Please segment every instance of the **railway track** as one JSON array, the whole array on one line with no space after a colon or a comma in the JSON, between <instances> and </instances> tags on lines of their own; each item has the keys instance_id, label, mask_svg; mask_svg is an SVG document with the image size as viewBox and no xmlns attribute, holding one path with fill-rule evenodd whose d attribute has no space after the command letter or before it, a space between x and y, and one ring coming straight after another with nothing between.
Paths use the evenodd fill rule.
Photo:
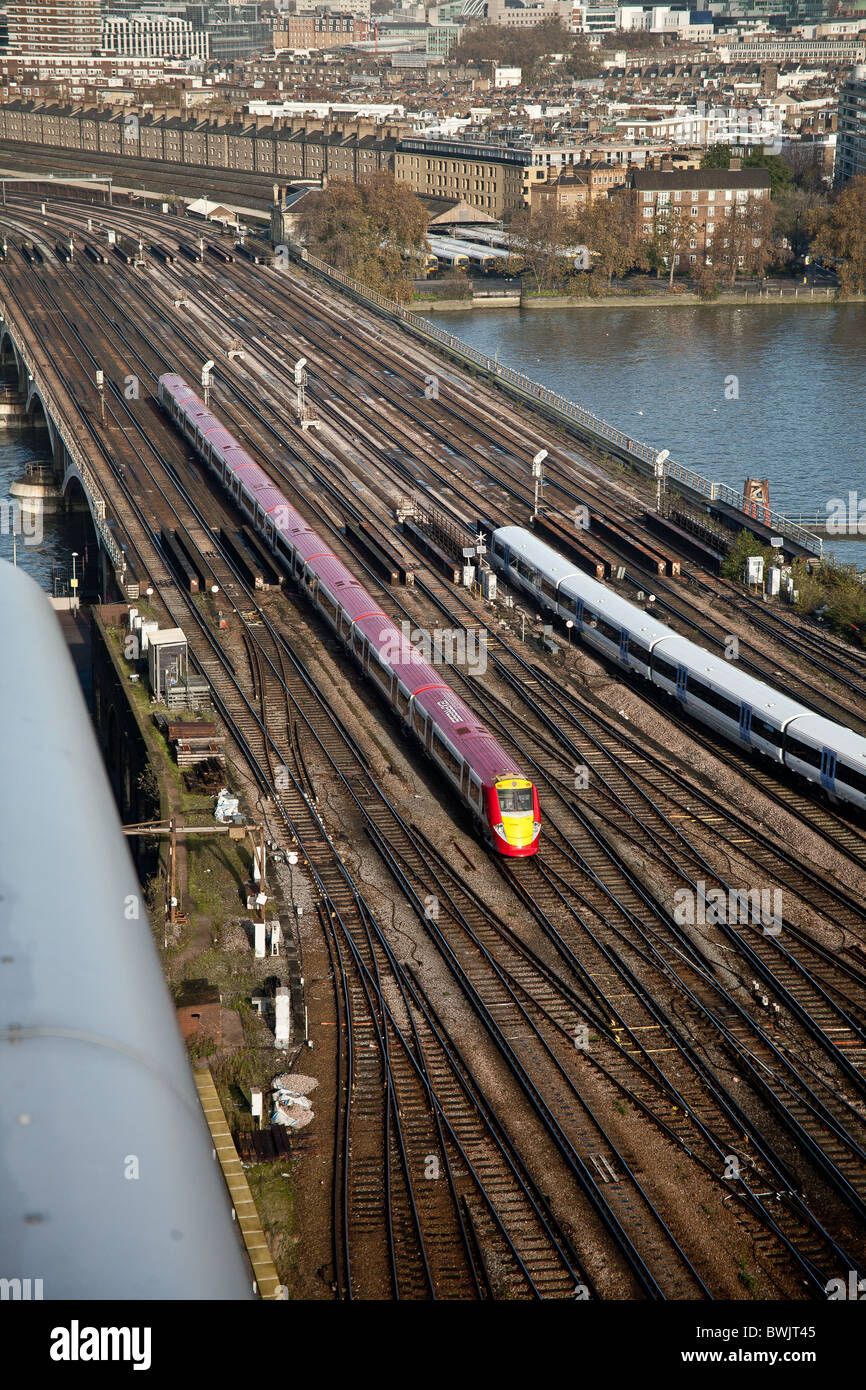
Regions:
<instances>
[{"instance_id":1,"label":"railway track","mask_svg":"<svg viewBox=\"0 0 866 1390\"><path fill-rule=\"evenodd\" d=\"M477 1218L473 1217L467 1221L467 1238L471 1248L472 1242L471 1230L475 1229L475 1225ZM360 986L356 983L351 996L355 1003L356 1008L360 1008L361 1002L361 997L358 993ZM296 757L293 769L295 775L301 783L302 777L300 765ZM542 1067L544 1055L543 1050L540 1060L538 1056L532 1055L532 1061L534 1067ZM664 1280L669 1280L673 1277L670 1272L663 1269L661 1271L661 1278ZM405 1228L405 1223L409 1218L403 1216L397 1223L401 1228ZM395 1160L395 1171L397 1171L396 1160L399 1156L399 1144L398 1149L394 1151L393 1156ZM287 727L293 728L297 728L297 721L293 724L287 720ZM407 1280L411 1285L411 1277L407 1275L404 1278L404 1284ZM276 716L279 721L283 718L282 711ZM535 1044L529 1044L529 1053L531 1053ZM660 1256L654 1255L653 1258L659 1258L662 1265L664 1262ZM270 776L273 777L274 768L270 767ZM664 1283L660 1283L658 1286L661 1290L665 1287ZM572 1116L571 1123L577 1123ZM250 738L255 731L250 730ZM393 853L393 847L389 852ZM477 1271L477 1262L476 1269Z\"/></svg>"}]
</instances>

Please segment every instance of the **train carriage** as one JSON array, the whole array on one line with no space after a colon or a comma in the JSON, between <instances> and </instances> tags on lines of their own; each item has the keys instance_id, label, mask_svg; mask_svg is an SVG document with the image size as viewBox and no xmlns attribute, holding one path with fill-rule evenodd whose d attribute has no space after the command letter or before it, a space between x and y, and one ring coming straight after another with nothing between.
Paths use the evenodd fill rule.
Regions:
<instances>
[{"instance_id":1,"label":"train carriage","mask_svg":"<svg viewBox=\"0 0 866 1390\"><path fill-rule=\"evenodd\" d=\"M454 787L487 840L504 856L521 857L536 853L542 823L537 790L518 765L443 678L442 671L427 662L363 586L210 411L181 377L169 373L159 379L158 394L160 403L221 480L267 546L282 562L391 706L404 725Z\"/></svg>"},{"instance_id":2,"label":"train carriage","mask_svg":"<svg viewBox=\"0 0 866 1390\"><path fill-rule=\"evenodd\" d=\"M819 783L828 793L866 808L866 739L822 716L810 712L799 715L787 725L785 740L785 764L810 782Z\"/></svg>"},{"instance_id":3,"label":"train carriage","mask_svg":"<svg viewBox=\"0 0 866 1390\"><path fill-rule=\"evenodd\" d=\"M779 763L826 790L828 794L866 810L866 739L849 729L811 711L794 700L662 624L585 573L524 528L514 526L493 529L489 551L492 564L515 586L532 595L541 607L571 622L584 642L623 669L633 670L680 704L690 715L737 745Z\"/></svg>"},{"instance_id":4,"label":"train carriage","mask_svg":"<svg viewBox=\"0 0 866 1390\"><path fill-rule=\"evenodd\" d=\"M491 554L494 565L503 570L510 581L530 594L545 608L571 623L579 636L588 633L593 645L624 668L647 675L650 668L650 654L654 643L672 632L585 573L530 532L517 526L496 529L492 539Z\"/></svg>"},{"instance_id":5,"label":"train carriage","mask_svg":"<svg viewBox=\"0 0 866 1390\"><path fill-rule=\"evenodd\" d=\"M670 634L655 644L652 655L653 683L681 702L685 708L726 737L760 753L777 762L782 762L783 738L787 724L803 711L803 706L739 669L735 662L719 659L695 643L668 630Z\"/></svg>"}]
</instances>

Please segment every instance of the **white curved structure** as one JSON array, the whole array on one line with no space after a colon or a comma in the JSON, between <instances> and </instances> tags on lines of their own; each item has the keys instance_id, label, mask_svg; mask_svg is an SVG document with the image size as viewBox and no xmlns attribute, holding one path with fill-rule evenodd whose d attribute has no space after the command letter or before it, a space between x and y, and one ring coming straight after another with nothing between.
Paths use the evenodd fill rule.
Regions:
<instances>
[{"instance_id":1,"label":"white curved structure","mask_svg":"<svg viewBox=\"0 0 866 1390\"><path fill-rule=\"evenodd\" d=\"M55 615L40 588L22 572L0 562L0 790L0 1275L0 1279L41 1280L45 1299L239 1299L252 1296L252 1280L200 1104L94 733Z\"/></svg>"}]
</instances>

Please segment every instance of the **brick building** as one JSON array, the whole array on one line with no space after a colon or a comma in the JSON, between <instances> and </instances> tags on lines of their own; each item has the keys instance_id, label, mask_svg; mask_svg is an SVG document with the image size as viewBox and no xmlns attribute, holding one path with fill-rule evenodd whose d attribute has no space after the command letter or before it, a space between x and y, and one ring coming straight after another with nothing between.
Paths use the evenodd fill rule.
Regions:
<instances>
[{"instance_id":1,"label":"brick building","mask_svg":"<svg viewBox=\"0 0 866 1390\"><path fill-rule=\"evenodd\" d=\"M605 198L617 188L625 185L629 173L625 166L612 166L602 161L597 161L581 166L571 166L542 182L531 182L528 186L528 202L533 211L547 203L554 202L558 209L566 213L574 213L578 208L590 204L600 197Z\"/></svg>"},{"instance_id":2,"label":"brick building","mask_svg":"<svg viewBox=\"0 0 866 1390\"><path fill-rule=\"evenodd\" d=\"M357 181L365 176L394 169L394 154L405 126L376 124L368 120L330 122L298 117L287 118L239 115L235 118L182 116L175 112L156 110L129 122L128 111L21 101L0 106L0 140L48 148L116 156L113 172L120 179L124 160L145 159L180 166L211 168L272 175L283 180L319 180L323 175Z\"/></svg>"},{"instance_id":3,"label":"brick building","mask_svg":"<svg viewBox=\"0 0 866 1390\"><path fill-rule=\"evenodd\" d=\"M722 267L735 255L740 265L747 259L731 229L739 222L743 209L762 201L770 201L770 175L764 168L739 169L739 161L731 160L731 169L676 170L666 168L630 171L622 194L631 200L637 237L643 239L661 235L672 216L679 216L693 229L681 249L674 256L675 264L685 269L705 263Z\"/></svg>"},{"instance_id":4,"label":"brick building","mask_svg":"<svg viewBox=\"0 0 866 1390\"><path fill-rule=\"evenodd\" d=\"M273 41L275 50L284 49L318 51L369 39L369 19L349 14L339 14L328 11L280 15L279 26L274 29Z\"/></svg>"},{"instance_id":5,"label":"brick building","mask_svg":"<svg viewBox=\"0 0 866 1390\"><path fill-rule=\"evenodd\" d=\"M531 162L531 152L503 145L406 137L398 142L394 162L395 177L408 185L415 194L456 202L462 200L498 219L524 206L525 171Z\"/></svg>"},{"instance_id":6,"label":"brick building","mask_svg":"<svg viewBox=\"0 0 866 1390\"><path fill-rule=\"evenodd\" d=\"M101 0L7 0L5 7L8 30L8 53L13 54L44 55L90 55L99 51L102 41Z\"/></svg>"}]
</instances>

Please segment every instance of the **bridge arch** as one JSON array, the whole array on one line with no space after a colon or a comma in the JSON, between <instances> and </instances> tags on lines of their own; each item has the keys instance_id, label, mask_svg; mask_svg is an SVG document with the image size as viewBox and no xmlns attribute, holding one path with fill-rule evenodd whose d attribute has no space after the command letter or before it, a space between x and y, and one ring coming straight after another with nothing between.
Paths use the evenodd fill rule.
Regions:
<instances>
[{"instance_id":1,"label":"bridge arch","mask_svg":"<svg viewBox=\"0 0 866 1390\"><path fill-rule=\"evenodd\" d=\"M0 339L0 376L4 382L16 388L19 392L24 393L27 380L27 373L15 343L8 330L4 327Z\"/></svg>"},{"instance_id":2,"label":"bridge arch","mask_svg":"<svg viewBox=\"0 0 866 1390\"><path fill-rule=\"evenodd\" d=\"M56 431L49 412L46 408L40 393L32 381L28 381L26 408L28 427L37 432L45 431L52 459L57 462L56 446L57 442Z\"/></svg>"},{"instance_id":3,"label":"bridge arch","mask_svg":"<svg viewBox=\"0 0 866 1390\"><path fill-rule=\"evenodd\" d=\"M103 554L95 521L92 500L78 474L69 471L64 479L63 490L67 511L75 514L72 531L78 549L77 576L79 580L79 594L106 593L106 577L102 563Z\"/></svg>"}]
</instances>

